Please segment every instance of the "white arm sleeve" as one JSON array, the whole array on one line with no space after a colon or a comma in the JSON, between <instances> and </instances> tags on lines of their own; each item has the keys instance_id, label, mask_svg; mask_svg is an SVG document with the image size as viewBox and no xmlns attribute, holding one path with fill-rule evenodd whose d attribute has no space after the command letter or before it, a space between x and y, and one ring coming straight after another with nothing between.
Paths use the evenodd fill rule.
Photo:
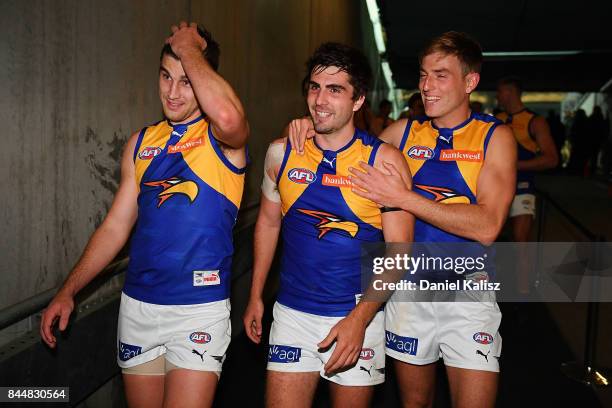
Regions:
<instances>
[{"instance_id":1,"label":"white arm sleeve","mask_svg":"<svg viewBox=\"0 0 612 408\"><path fill-rule=\"evenodd\" d=\"M281 164L284 154L284 143L274 143L269 146L266 154L264 166L264 172L261 190L265 197L269 200L276 203L280 203L281 200L276 181L273 177L275 168Z\"/></svg>"}]
</instances>

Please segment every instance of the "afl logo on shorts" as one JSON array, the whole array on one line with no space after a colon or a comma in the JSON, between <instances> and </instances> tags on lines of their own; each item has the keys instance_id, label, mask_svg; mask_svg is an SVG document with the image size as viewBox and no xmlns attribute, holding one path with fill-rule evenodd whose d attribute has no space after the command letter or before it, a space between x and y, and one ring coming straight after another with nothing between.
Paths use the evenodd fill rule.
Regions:
<instances>
[{"instance_id":1,"label":"afl logo on shorts","mask_svg":"<svg viewBox=\"0 0 612 408\"><path fill-rule=\"evenodd\" d=\"M478 332L473 335L473 340L477 342L478 343L486 345L490 344L494 342L493 336L485 332Z\"/></svg>"},{"instance_id":2,"label":"afl logo on shorts","mask_svg":"<svg viewBox=\"0 0 612 408\"><path fill-rule=\"evenodd\" d=\"M418 160L428 160L433 157L434 153L433 153L432 149L428 148L428 147L416 145L417 146L412 146L407 153L410 158Z\"/></svg>"},{"instance_id":3,"label":"afl logo on shorts","mask_svg":"<svg viewBox=\"0 0 612 408\"><path fill-rule=\"evenodd\" d=\"M358 357L362 360L371 360L375 355L375 353L373 349L369 348L363 348L360 353L360 357Z\"/></svg>"},{"instance_id":4,"label":"afl logo on shorts","mask_svg":"<svg viewBox=\"0 0 612 408\"><path fill-rule=\"evenodd\" d=\"M190 334L189 339L193 342L199 344L205 344L210 342L211 340L211 335L205 332L194 332Z\"/></svg>"},{"instance_id":5,"label":"afl logo on shorts","mask_svg":"<svg viewBox=\"0 0 612 408\"><path fill-rule=\"evenodd\" d=\"M142 150L141 150L138 156L141 160L150 160L161 153L162 149L158 147L146 147Z\"/></svg>"},{"instance_id":6,"label":"afl logo on shorts","mask_svg":"<svg viewBox=\"0 0 612 408\"><path fill-rule=\"evenodd\" d=\"M293 182L299 184L309 184L313 183L316 179L316 174L311 171L307 169L301 168L294 168L288 171L288 178Z\"/></svg>"}]
</instances>

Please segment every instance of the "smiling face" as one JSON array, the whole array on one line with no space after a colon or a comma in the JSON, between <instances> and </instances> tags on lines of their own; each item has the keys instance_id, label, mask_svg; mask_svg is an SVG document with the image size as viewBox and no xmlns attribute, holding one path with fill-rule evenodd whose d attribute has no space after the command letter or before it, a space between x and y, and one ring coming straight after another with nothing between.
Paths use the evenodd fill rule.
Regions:
<instances>
[{"instance_id":1,"label":"smiling face","mask_svg":"<svg viewBox=\"0 0 612 408\"><path fill-rule=\"evenodd\" d=\"M185 123L195 119L202 114L190 83L179 60L176 59L169 55L164 55L161 61L159 76L159 93L164 114L169 121L174 124Z\"/></svg>"},{"instance_id":2,"label":"smiling face","mask_svg":"<svg viewBox=\"0 0 612 408\"><path fill-rule=\"evenodd\" d=\"M423 57L421 65L419 86L422 96L426 115L440 121L453 123L444 127L451 127L465 120L465 113L469 108L469 94L475 89L479 79L479 73L473 72L464 75L461 63L456 55L435 52Z\"/></svg>"},{"instance_id":3,"label":"smiling face","mask_svg":"<svg viewBox=\"0 0 612 408\"><path fill-rule=\"evenodd\" d=\"M320 134L332 134L352 126L353 114L360 108L364 101L365 97L361 96L357 100L353 100L354 90L350 84L348 74L334 66L330 66L322 70L316 67L311 74L307 94L307 102L314 125L315 131Z\"/></svg>"}]
</instances>

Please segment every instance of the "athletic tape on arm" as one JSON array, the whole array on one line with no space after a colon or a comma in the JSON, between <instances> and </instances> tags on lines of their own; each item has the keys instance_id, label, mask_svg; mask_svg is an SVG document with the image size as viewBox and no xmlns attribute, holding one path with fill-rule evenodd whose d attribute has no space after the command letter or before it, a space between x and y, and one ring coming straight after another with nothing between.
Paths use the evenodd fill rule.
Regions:
<instances>
[{"instance_id":1,"label":"athletic tape on arm","mask_svg":"<svg viewBox=\"0 0 612 408\"><path fill-rule=\"evenodd\" d=\"M269 146L266 154L264 166L264 174L261 188L262 192L267 199L273 202L277 203L281 202L280 196L274 175L274 169L280 165L283 159L284 153L284 143L274 143Z\"/></svg>"}]
</instances>

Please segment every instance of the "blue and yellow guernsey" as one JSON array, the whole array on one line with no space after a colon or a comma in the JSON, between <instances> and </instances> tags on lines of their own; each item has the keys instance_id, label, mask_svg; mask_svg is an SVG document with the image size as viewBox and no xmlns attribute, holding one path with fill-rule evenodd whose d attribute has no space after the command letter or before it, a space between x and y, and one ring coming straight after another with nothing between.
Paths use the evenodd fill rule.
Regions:
<instances>
[{"instance_id":1,"label":"blue and yellow guernsey","mask_svg":"<svg viewBox=\"0 0 612 408\"><path fill-rule=\"evenodd\" d=\"M131 297L145 302L157 304L197 304L226 299L229 295L231 259L233 252L232 233L243 191L245 169L236 167L224 156L208 122L201 117L187 124L173 125L165 121L143 129L139 134L134 153L135 176L139 191L138 200L138 217L131 243L129 264L124 288L124 292Z\"/></svg>"},{"instance_id":2,"label":"blue and yellow guernsey","mask_svg":"<svg viewBox=\"0 0 612 408\"><path fill-rule=\"evenodd\" d=\"M381 214L379 207L372 201L362 198L353 193L348 179L350 166L357 167L360 160L373 165L376 154L382 142L370 134L357 130L348 145L336 151L322 150L312 138L306 141L303 155L297 155L288 141L277 179L282 205L282 221L283 253L281 263L281 284L277 302L303 312L326 316L346 316L355 306L357 297L361 293L360 262L362 243L383 241Z\"/></svg>"},{"instance_id":3,"label":"blue and yellow guernsey","mask_svg":"<svg viewBox=\"0 0 612 408\"><path fill-rule=\"evenodd\" d=\"M515 138L517 142L518 152L518 160L529 160L535 157L539 151L539 147L530 131L531 121L536 117L535 113L526 108L514 114L509 114L505 112L499 113L496 117L503 122L511 127ZM517 171L517 189L516 194L534 194L534 189L533 181L534 179L534 173L530 171Z\"/></svg>"},{"instance_id":4,"label":"blue and yellow guernsey","mask_svg":"<svg viewBox=\"0 0 612 408\"><path fill-rule=\"evenodd\" d=\"M408 122L399 148L405 157L412 175L413 191L426 198L444 204L462 203L467 204L476 204L478 178L484 162L488 145L494 130L501 122L492 116L484 114L472 113L468 119L454 128L439 128L429 119L416 120ZM414 241L426 243L459 243L472 241L445 231L417 218L415 224ZM479 245L469 245L464 247L440 245L440 252L457 249L456 254L435 254L439 256L452 255L471 255L478 256L487 251ZM436 271L435 275L440 278L457 278L451 273L443 273ZM489 269L490 276L493 271Z\"/></svg>"}]
</instances>

